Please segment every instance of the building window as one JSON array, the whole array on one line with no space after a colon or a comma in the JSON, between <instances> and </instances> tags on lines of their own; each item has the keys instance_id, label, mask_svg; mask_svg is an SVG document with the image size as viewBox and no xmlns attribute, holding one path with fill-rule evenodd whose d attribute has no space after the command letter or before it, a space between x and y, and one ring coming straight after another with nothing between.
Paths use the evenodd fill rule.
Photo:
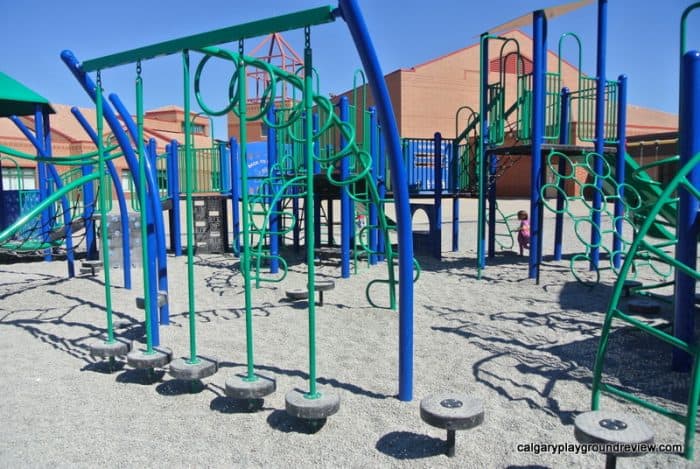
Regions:
<instances>
[{"instance_id":1,"label":"building window","mask_svg":"<svg viewBox=\"0 0 700 469\"><path fill-rule=\"evenodd\" d=\"M35 168L24 168L2 167L2 184L3 190L33 190L37 189L36 178L35 176L36 172Z\"/></svg>"},{"instance_id":2,"label":"building window","mask_svg":"<svg viewBox=\"0 0 700 469\"><path fill-rule=\"evenodd\" d=\"M192 134L201 135L205 135L206 126L203 124L196 124L194 123L190 125L190 129ZM185 124L183 121L182 126L182 131L184 134L185 128Z\"/></svg>"}]
</instances>

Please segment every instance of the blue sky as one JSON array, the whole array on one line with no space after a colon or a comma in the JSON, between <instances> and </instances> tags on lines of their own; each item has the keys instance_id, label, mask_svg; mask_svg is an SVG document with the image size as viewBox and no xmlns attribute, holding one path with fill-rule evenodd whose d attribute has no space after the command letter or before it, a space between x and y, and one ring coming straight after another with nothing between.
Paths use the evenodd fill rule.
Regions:
<instances>
[{"instance_id":1,"label":"blue sky","mask_svg":"<svg viewBox=\"0 0 700 469\"><path fill-rule=\"evenodd\" d=\"M201 0L135 1L102 2L93 0L30 0L22 1L0 0L2 7L0 18L0 69L56 103L91 107L90 101L58 57L62 49L71 49L81 61L136 47L263 18L334 3L308 0L270 0L248 1ZM494 0L474 2L451 0L412 1L400 0L359 0L385 73L404 67L409 67L472 44L483 31L536 9L565 3L561 0ZM675 113L678 105L679 17L692 0L609 0L608 13L607 77L611 79L622 73L629 75L629 103ZM322 93L338 93L352 87L353 72L360 64L346 26L341 20L312 29L314 63L320 74ZM175 56L143 62L146 109L171 104L182 105L182 75L179 56ZM595 75L596 8L595 4L549 21L548 48L555 50L559 35L571 31L577 33L584 43L583 72ZM133 110L135 66L125 66L103 72L104 87L111 92L117 92ZM224 67L213 67L206 80L205 97L216 108L223 98L229 78ZM700 9L689 16L688 48L700 50ZM303 34L289 31L284 37L301 53L303 48ZM215 132L216 138L225 138L225 123L217 118ZM260 39L251 39L246 44L246 50L252 49ZM574 59L565 51L564 58Z\"/></svg>"}]
</instances>

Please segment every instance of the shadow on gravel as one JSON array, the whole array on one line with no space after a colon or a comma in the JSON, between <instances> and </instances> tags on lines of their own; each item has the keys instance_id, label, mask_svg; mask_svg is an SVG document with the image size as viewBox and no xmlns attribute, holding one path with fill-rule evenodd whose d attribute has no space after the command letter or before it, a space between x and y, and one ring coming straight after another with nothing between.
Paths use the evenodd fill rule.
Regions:
<instances>
[{"instance_id":1,"label":"shadow on gravel","mask_svg":"<svg viewBox=\"0 0 700 469\"><path fill-rule=\"evenodd\" d=\"M210 409L225 414L253 413L264 410L274 410L271 408L264 408L264 399L236 399L225 396L219 396L214 398L210 404Z\"/></svg>"},{"instance_id":2,"label":"shadow on gravel","mask_svg":"<svg viewBox=\"0 0 700 469\"><path fill-rule=\"evenodd\" d=\"M303 419L289 415L286 411L280 410L275 410L269 414L267 420L268 424L274 429L286 433L314 434L321 430L325 424L327 419L311 420Z\"/></svg>"},{"instance_id":3,"label":"shadow on gravel","mask_svg":"<svg viewBox=\"0 0 700 469\"><path fill-rule=\"evenodd\" d=\"M157 370L129 369L117 376L116 381L120 383L129 384L152 385L160 381L165 374L165 371L161 370Z\"/></svg>"},{"instance_id":4,"label":"shadow on gravel","mask_svg":"<svg viewBox=\"0 0 700 469\"><path fill-rule=\"evenodd\" d=\"M122 371L126 363L120 361L116 361L112 363L108 360L103 360L92 363L90 363L81 368L81 371L89 371L104 374L111 374L117 372Z\"/></svg>"},{"instance_id":5,"label":"shadow on gravel","mask_svg":"<svg viewBox=\"0 0 700 469\"><path fill-rule=\"evenodd\" d=\"M446 449L446 442L441 439L421 434L403 431L389 433L381 437L376 444L376 449L381 452L387 455L401 460L433 457L445 453Z\"/></svg>"}]
</instances>

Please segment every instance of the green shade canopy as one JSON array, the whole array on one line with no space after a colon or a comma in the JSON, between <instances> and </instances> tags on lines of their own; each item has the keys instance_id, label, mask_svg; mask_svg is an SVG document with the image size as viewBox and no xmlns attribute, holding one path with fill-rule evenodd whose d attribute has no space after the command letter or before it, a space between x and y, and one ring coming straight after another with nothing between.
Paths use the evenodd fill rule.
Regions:
<instances>
[{"instance_id":1,"label":"green shade canopy","mask_svg":"<svg viewBox=\"0 0 700 469\"><path fill-rule=\"evenodd\" d=\"M36 110L36 104L40 105L49 113L55 112L49 103L47 99L0 71L0 117L7 117L13 115L23 116L24 115L33 115Z\"/></svg>"}]
</instances>

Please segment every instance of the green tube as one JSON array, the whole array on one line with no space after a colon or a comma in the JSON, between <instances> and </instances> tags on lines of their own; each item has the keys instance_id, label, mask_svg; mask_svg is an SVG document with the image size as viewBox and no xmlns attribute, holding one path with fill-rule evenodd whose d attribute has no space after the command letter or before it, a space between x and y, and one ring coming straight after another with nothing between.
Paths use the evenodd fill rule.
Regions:
<instances>
[{"instance_id":1,"label":"green tube","mask_svg":"<svg viewBox=\"0 0 700 469\"><path fill-rule=\"evenodd\" d=\"M152 299L150 296L150 280L148 274L147 264L150 260L148 254L147 214L146 175L145 163L146 155L145 148L143 144L143 85L141 75L141 65L139 61L137 65L136 92L137 148L139 156L139 185L140 189L139 194L142 254L142 270L144 294L145 325L146 333L146 354L153 354L152 334L151 327L153 327L150 315L151 303Z\"/></svg>"},{"instance_id":2,"label":"green tube","mask_svg":"<svg viewBox=\"0 0 700 469\"><path fill-rule=\"evenodd\" d=\"M238 81L238 110L240 129L240 141L239 145L242 185L241 189L243 228L243 248L240 259L244 281L245 320L246 334L246 347L247 375L246 380L254 382L257 378L254 372L254 350L252 316L252 289L250 269L251 265L250 227L251 223L249 201L247 154L247 117L246 113L247 99L245 63L243 59L243 44L240 42L237 65Z\"/></svg>"},{"instance_id":3,"label":"green tube","mask_svg":"<svg viewBox=\"0 0 700 469\"><path fill-rule=\"evenodd\" d=\"M189 364L195 364L199 363L196 347L195 297L194 274L194 258L193 260L194 249L192 193L193 187L193 173L191 165L192 152L190 110L190 81L189 54L186 49L183 54L184 120L185 144L186 215L187 231L187 262L188 284L188 315L189 325L190 355Z\"/></svg>"},{"instance_id":4,"label":"green tube","mask_svg":"<svg viewBox=\"0 0 700 469\"><path fill-rule=\"evenodd\" d=\"M316 353L315 330L315 275L314 252L315 239L314 228L314 208L313 182L314 176L313 171L314 165L313 142L313 89L312 66L312 53L309 43L309 32L308 27L305 32L306 36L306 47L304 53L304 89L303 94L305 113L305 145L307 188L305 203L305 239L307 254L308 311L309 333L309 392L305 397L313 399L320 397L316 387Z\"/></svg>"},{"instance_id":5,"label":"green tube","mask_svg":"<svg viewBox=\"0 0 700 469\"><path fill-rule=\"evenodd\" d=\"M114 336L112 314L112 306L109 257L109 245L107 223L106 196L106 180L103 141L103 108L101 78L99 70L97 76L96 104L98 145L98 171L100 183L99 197L100 203L100 229L101 233L105 288L105 305L107 321L107 338L106 343L115 343Z\"/></svg>"}]
</instances>

